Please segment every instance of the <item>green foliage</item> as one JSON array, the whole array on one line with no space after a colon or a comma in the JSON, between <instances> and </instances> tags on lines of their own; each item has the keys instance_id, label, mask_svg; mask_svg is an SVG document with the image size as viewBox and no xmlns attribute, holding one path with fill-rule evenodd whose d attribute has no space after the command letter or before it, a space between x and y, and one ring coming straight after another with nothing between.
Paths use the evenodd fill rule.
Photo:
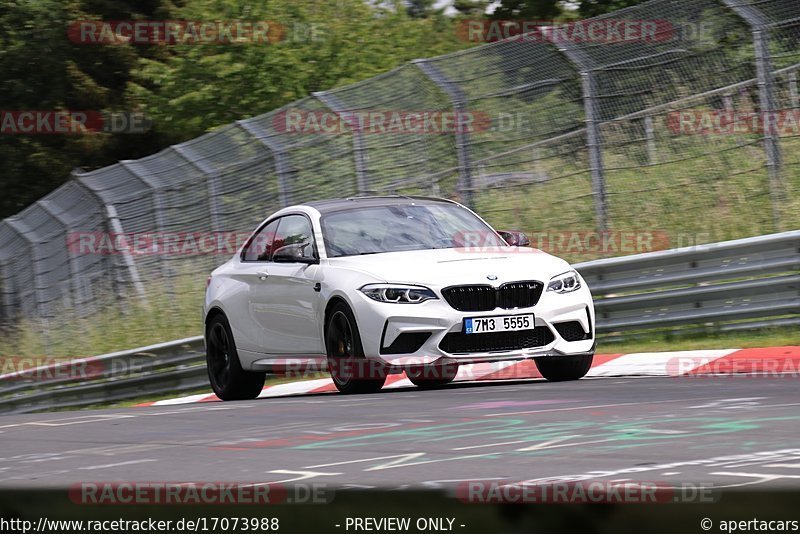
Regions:
<instances>
[{"instance_id":1,"label":"green foliage","mask_svg":"<svg viewBox=\"0 0 800 534\"><path fill-rule=\"evenodd\" d=\"M256 3L242 0L197 0L192 2L103 0L17 0L0 4L0 110L40 110L143 111L153 120L153 128L145 134L38 135L0 135L0 164L4 194L0 200L0 218L12 215L64 182L75 167L93 169L154 153L170 144L187 140L227 123L260 114L318 91L355 82L382 73L414 58L442 54L471 45L458 39L453 19L432 8L413 16L397 5L372 4L361 0L287 0ZM262 44L198 44L174 46L112 45L89 45L70 42L68 35L69 24L83 20L125 20L270 21L284 34L278 42Z\"/></svg>"},{"instance_id":2,"label":"green foliage","mask_svg":"<svg viewBox=\"0 0 800 534\"><path fill-rule=\"evenodd\" d=\"M559 0L502 0L490 17L496 20L537 20L546 21L553 20L560 15L562 11Z\"/></svg>"},{"instance_id":3,"label":"green foliage","mask_svg":"<svg viewBox=\"0 0 800 534\"><path fill-rule=\"evenodd\" d=\"M300 0L289 2L252 3L241 0L198 0L176 11L177 18L191 20L235 19L269 21L286 30L285 37L277 42L261 44L178 46L164 50L163 58L143 59L129 87L129 94L143 104L155 121L174 138L189 139L226 123L264 113L306 96L310 93L344 85L374 76L415 58L441 54L469 46L457 38L453 20L440 14L432 14L424 18L411 18L406 11L379 6L374 7L361 0L342 0L335 2Z\"/></svg>"},{"instance_id":4,"label":"green foliage","mask_svg":"<svg viewBox=\"0 0 800 534\"><path fill-rule=\"evenodd\" d=\"M491 2L488 0L454 0L452 6L459 14L474 18L478 18L482 16Z\"/></svg>"},{"instance_id":5,"label":"green foliage","mask_svg":"<svg viewBox=\"0 0 800 534\"><path fill-rule=\"evenodd\" d=\"M435 0L405 0L406 10L409 17L417 19L418 18L426 18L437 12L434 8Z\"/></svg>"},{"instance_id":6,"label":"green foliage","mask_svg":"<svg viewBox=\"0 0 800 534\"><path fill-rule=\"evenodd\" d=\"M68 37L69 24L75 21L100 18L119 19L137 17L154 17L160 10L160 2L123 2L40 0L17 0L0 4L0 110L43 110L136 111L136 103L126 101L125 94L129 72L135 67L138 57L147 55L149 51L126 46L93 46L72 43ZM0 166L3 170L2 185L4 195L0 199L0 217L10 216L61 184L75 167L97 167L110 164L120 159L139 157L155 151L164 143L155 132L136 136L99 133L90 135L0 135Z\"/></svg>"}]
</instances>

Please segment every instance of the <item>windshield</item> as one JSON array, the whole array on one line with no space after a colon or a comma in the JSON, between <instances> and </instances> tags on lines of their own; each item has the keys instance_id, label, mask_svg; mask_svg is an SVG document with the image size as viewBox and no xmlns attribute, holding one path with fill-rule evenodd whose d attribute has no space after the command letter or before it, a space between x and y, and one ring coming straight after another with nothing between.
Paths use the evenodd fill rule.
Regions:
<instances>
[{"instance_id":1,"label":"windshield","mask_svg":"<svg viewBox=\"0 0 800 534\"><path fill-rule=\"evenodd\" d=\"M491 228L468 210L454 204L436 204L418 205L408 204L357 208L329 214L322 218L322 228L328 257L337 257L403 251L460 247L477 245L495 247L508 246Z\"/></svg>"}]
</instances>

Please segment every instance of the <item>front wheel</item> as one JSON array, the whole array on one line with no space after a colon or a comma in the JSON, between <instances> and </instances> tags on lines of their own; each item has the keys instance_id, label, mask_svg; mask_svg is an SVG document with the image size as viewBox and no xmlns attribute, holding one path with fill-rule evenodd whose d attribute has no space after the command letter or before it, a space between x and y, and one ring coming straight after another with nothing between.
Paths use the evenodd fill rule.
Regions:
<instances>
[{"instance_id":1,"label":"front wheel","mask_svg":"<svg viewBox=\"0 0 800 534\"><path fill-rule=\"evenodd\" d=\"M348 306L343 303L338 303L332 308L326 328L326 346L330 371L334 384L339 391L346 394L359 393L371 393L379 391L383 386L386 380L386 372L382 365L377 362L365 359L360 336L353 313Z\"/></svg>"},{"instance_id":2,"label":"front wheel","mask_svg":"<svg viewBox=\"0 0 800 534\"><path fill-rule=\"evenodd\" d=\"M266 374L262 372L249 372L244 370L240 363L227 318L223 315L217 315L209 323L207 327L206 348L207 367L210 384L217 397L224 401L233 400L247 400L256 398L263 389Z\"/></svg>"},{"instance_id":3,"label":"front wheel","mask_svg":"<svg viewBox=\"0 0 800 534\"><path fill-rule=\"evenodd\" d=\"M586 355L564 356L555 356L536 358L535 361L537 368L543 377L549 381L568 381L580 379L586 375L591 367L593 359L593 354Z\"/></svg>"}]
</instances>

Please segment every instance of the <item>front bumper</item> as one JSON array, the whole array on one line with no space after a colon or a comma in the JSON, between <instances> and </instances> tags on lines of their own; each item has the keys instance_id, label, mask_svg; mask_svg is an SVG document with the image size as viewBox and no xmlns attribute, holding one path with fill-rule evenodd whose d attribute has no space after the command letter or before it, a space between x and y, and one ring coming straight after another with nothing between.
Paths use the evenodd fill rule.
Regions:
<instances>
[{"instance_id":1,"label":"front bumper","mask_svg":"<svg viewBox=\"0 0 800 534\"><path fill-rule=\"evenodd\" d=\"M431 300L418 304L397 304L376 302L359 293L353 305L366 357L393 367L405 367L416 364L429 364L442 359L459 363L475 363L593 353L595 344L594 333L595 317L591 295L585 283L580 289L571 293L563 294L544 292L535 306L527 308L507 309L497 309L487 312L463 312L455 310L443 299ZM504 350L488 350L461 352L449 352L442 347L453 346L443 342L446 335L462 333L464 319L505 315L517 315L534 313L536 333L549 332L542 345ZM417 350L390 354L392 346L396 352L398 337L405 334L417 334L417 339L423 339L425 332L430 334ZM556 325L578 322L586 335L584 339L570 341L560 334ZM469 334L470 338L487 334ZM513 336L513 332L503 333Z\"/></svg>"}]
</instances>

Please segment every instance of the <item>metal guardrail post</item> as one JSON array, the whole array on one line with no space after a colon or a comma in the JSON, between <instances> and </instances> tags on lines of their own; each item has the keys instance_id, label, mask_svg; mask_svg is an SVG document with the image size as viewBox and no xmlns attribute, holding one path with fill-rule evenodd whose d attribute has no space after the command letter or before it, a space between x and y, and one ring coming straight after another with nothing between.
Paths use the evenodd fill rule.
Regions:
<instances>
[{"instance_id":1,"label":"metal guardrail post","mask_svg":"<svg viewBox=\"0 0 800 534\"><path fill-rule=\"evenodd\" d=\"M209 212L212 231L221 233L222 229L220 219L218 201L219 194L218 185L218 176L215 170L203 160L197 157L193 149L183 145L172 145L171 148L176 154L186 161L193 167L205 175L207 179L207 183L209 202Z\"/></svg>"},{"instance_id":2,"label":"metal guardrail post","mask_svg":"<svg viewBox=\"0 0 800 534\"><path fill-rule=\"evenodd\" d=\"M455 136L459 174L461 186L460 192L465 205L470 208L474 207L473 198L473 179L469 148L469 136L462 124L462 120L466 110L467 98L463 91L457 84L450 82L440 70L427 59L416 59L411 62L418 67L422 73L426 76L450 98L451 104L456 117L455 123L456 127Z\"/></svg>"},{"instance_id":3,"label":"metal guardrail post","mask_svg":"<svg viewBox=\"0 0 800 534\"><path fill-rule=\"evenodd\" d=\"M785 200L784 191L784 186L781 174L782 164L779 136L776 125L777 113L775 82L775 74L769 49L768 21L757 7L736 0L721 0L723 4L733 11L748 24L752 32L755 54L755 62L759 92L759 103L764 131L764 145L766 154L773 222L776 231L780 231L782 226L780 209Z\"/></svg>"},{"instance_id":4,"label":"metal guardrail post","mask_svg":"<svg viewBox=\"0 0 800 534\"><path fill-rule=\"evenodd\" d=\"M246 120L240 120L235 122L240 128L263 144L271 153L273 156L278 183L279 202L282 208L290 205L292 201L291 193L289 189L289 180L290 170L285 149L279 141L270 137L259 125Z\"/></svg>"},{"instance_id":5,"label":"metal guardrail post","mask_svg":"<svg viewBox=\"0 0 800 534\"><path fill-rule=\"evenodd\" d=\"M368 171L366 163L366 149L363 136L362 124L352 126L354 160L356 176L356 186L359 194L369 193L369 185ZM331 93L332 92L315 92L311 94L334 112L338 114L345 114L350 111L340 100L340 99Z\"/></svg>"},{"instance_id":6,"label":"metal guardrail post","mask_svg":"<svg viewBox=\"0 0 800 534\"><path fill-rule=\"evenodd\" d=\"M547 27L542 27L540 32L547 39L571 62L579 69L581 79L587 139L587 145L594 203L597 230L601 233L608 231L606 184L602 150L603 146L600 124L601 119L597 102L597 89L594 69L592 63L576 45L564 39L554 39Z\"/></svg>"},{"instance_id":7,"label":"metal guardrail post","mask_svg":"<svg viewBox=\"0 0 800 534\"><path fill-rule=\"evenodd\" d=\"M93 189L81 179L78 172L73 171L72 176L75 182L79 185L98 201L105 211L104 216L106 223L106 232L124 236L124 229L119 219L116 209L113 205L108 203ZM128 272L135 291L142 301L147 302L146 294L133 256L128 248L124 247L122 253L123 261ZM112 278L116 281L115 273L112 272Z\"/></svg>"}]
</instances>

